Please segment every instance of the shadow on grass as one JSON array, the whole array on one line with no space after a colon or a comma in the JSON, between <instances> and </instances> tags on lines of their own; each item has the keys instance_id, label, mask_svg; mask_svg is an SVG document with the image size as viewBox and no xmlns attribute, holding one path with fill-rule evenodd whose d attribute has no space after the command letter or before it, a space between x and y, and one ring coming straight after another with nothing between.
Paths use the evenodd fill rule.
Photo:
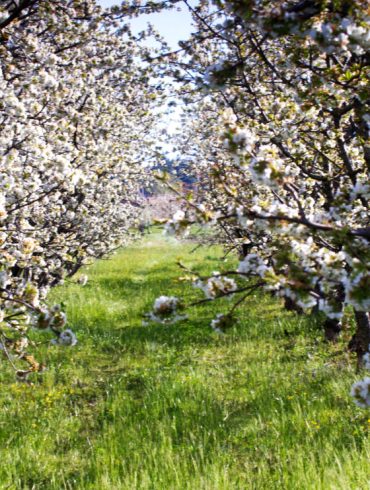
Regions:
<instances>
[{"instance_id":1,"label":"shadow on grass","mask_svg":"<svg viewBox=\"0 0 370 490\"><path fill-rule=\"evenodd\" d=\"M177 348L180 354L182 350L193 344L194 347L208 345L215 341L214 334L208 325L203 321L197 321L195 322L183 322L172 325L163 325L151 324L147 326L137 325L128 325L113 330L108 341L112 342L112 336L115 344L119 343L122 349L127 350L137 350L140 345L144 346L150 343L155 343L162 347ZM105 333L103 329L104 323L94 327L93 335L98 337L100 344L99 348L105 349L104 339ZM117 345L115 345L113 350L116 350ZM111 348L107 345L108 350Z\"/></svg>"},{"instance_id":2,"label":"shadow on grass","mask_svg":"<svg viewBox=\"0 0 370 490\"><path fill-rule=\"evenodd\" d=\"M159 292L164 295L171 293L169 288L173 289L173 284L176 278L176 274L168 274L168 278L162 278L148 273L146 277L144 275L144 280L140 280L127 278L121 278L117 279L113 278L103 278L99 280L100 288L103 292L103 296L105 291L109 292L110 297L113 296L120 298L124 301L129 297L133 297L135 292L146 290L150 293L151 292L155 293ZM94 292L92 288L90 292Z\"/></svg>"}]
</instances>

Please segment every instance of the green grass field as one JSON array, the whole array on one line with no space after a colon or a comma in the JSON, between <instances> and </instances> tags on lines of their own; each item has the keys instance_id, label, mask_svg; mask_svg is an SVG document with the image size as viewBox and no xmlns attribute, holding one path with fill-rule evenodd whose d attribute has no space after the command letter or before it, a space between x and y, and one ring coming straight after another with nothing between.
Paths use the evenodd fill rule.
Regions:
<instances>
[{"instance_id":1,"label":"green grass field","mask_svg":"<svg viewBox=\"0 0 370 490\"><path fill-rule=\"evenodd\" d=\"M225 335L216 334L209 327L209 321L223 308L214 304L193 308L189 320L170 326L142 326L142 315L159 295L184 295L187 299L196 297L198 292L176 279L180 273L174 261L180 257L189 266L208 272L220 268L221 249L203 248L191 253L194 244L180 244L153 234L144 241L120 252L110 260L98 262L87 270L90 280L86 287L69 284L54 290L52 302L65 302L71 328L77 333L79 344L73 348L39 346L38 357L48 363L47 372L32 379L32 384L17 382L5 361L1 363L0 380L0 489L129 489L157 490L286 489L361 490L370 488L370 413L355 407L348 394L352 382L359 377L354 368L354 360L344 351L350 332L346 332L342 344L326 345L314 320L283 311L278 301L262 295L252 296L240 311L238 324Z\"/></svg>"}]
</instances>

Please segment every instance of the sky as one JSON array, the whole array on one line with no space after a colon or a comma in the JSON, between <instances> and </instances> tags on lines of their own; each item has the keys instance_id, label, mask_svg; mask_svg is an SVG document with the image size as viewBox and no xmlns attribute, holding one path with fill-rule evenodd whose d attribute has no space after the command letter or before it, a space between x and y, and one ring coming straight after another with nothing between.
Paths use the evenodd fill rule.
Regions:
<instances>
[{"instance_id":1,"label":"sky","mask_svg":"<svg viewBox=\"0 0 370 490\"><path fill-rule=\"evenodd\" d=\"M192 18L185 4L180 11L176 10L165 10L159 13L142 15L138 18L133 18L130 22L133 32L136 33L146 28L149 21L169 45L170 49L175 50L178 48L178 41L187 39L192 31ZM171 114L167 114L158 117L158 127L162 127L171 135L176 132L180 122L181 110L181 104L172 108ZM109 7L122 3L118 0L95 0L103 7ZM171 138L169 135L169 142L162 147L169 157L174 156L171 142ZM193 3L197 0L192 0Z\"/></svg>"},{"instance_id":2,"label":"sky","mask_svg":"<svg viewBox=\"0 0 370 490\"><path fill-rule=\"evenodd\" d=\"M172 49L177 49L179 41L187 39L192 30L191 21L191 17L185 5L180 11L172 10L166 10L159 13L143 15L140 18L132 19L131 23L134 31L138 32L144 29L149 21L163 37ZM116 4L120 4L119 0L118 1L110 0L97 0L97 3L104 7L109 7Z\"/></svg>"}]
</instances>

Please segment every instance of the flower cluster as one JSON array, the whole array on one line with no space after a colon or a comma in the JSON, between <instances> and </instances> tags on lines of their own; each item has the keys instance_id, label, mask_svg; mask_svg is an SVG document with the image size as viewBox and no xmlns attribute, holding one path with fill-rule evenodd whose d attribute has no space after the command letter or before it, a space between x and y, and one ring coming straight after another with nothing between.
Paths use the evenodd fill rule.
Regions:
<instances>
[{"instance_id":1,"label":"flower cluster","mask_svg":"<svg viewBox=\"0 0 370 490\"><path fill-rule=\"evenodd\" d=\"M357 382L353 384L350 394L353 397L356 404L357 405L362 408L366 408L370 406L370 377L365 377L364 379ZM370 344L369 346L369 350L363 357L363 361L365 369L370 370Z\"/></svg>"},{"instance_id":2,"label":"flower cluster","mask_svg":"<svg viewBox=\"0 0 370 490\"><path fill-rule=\"evenodd\" d=\"M364 408L370 407L370 377L366 377L358 382L353 384L351 391L351 396L354 398L355 402L359 407ZM363 357L364 368L370 370L370 353L368 351ZM369 351L370 351L370 345L369 346Z\"/></svg>"},{"instance_id":3,"label":"flower cluster","mask_svg":"<svg viewBox=\"0 0 370 490\"><path fill-rule=\"evenodd\" d=\"M181 234L183 235L187 233L188 229L189 221L186 217L185 211L181 210L177 210L173 215L171 219L166 222L165 226L165 230L166 234L171 235L177 235Z\"/></svg>"},{"instance_id":4,"label":"flower cluster","mask_svg":"<svg viewBox=\"0 0 370 490\"><path fill-rule=\"evenodd\" d=\"M208 279L204 281L199 280L195 282L194 286L202 290L208 299L215 298L231 294L237 290L237 286L236 282L232 279L228 277L222 276L217 272L213 272L213 276Z\"/></svg>"},{"instance_id":5,"label":"flower cluster","mask_svg":"<svg viewBox=\"0 0 370 490\"><path fill-rule=\"evenodd\" d=\"M182 319L187 318L183 315L180 315L179 312L183 307L182 303L180 302L179 298L175 297L161 296L156 298L154 302L153 309L150 313L145 315L147 319L153 322L163 324L171 324Z\"/></svg>"},{"instance_id":6,"label":"flower cluster","mask_svg":"<svg viewBox=\"0 0 370 490\"><path fill-rule=\"evenodd\" d=\"M355 383L352 387L351 391L351 395L354 399L356 404L357 405L362 408L366 408L370 406L370 377L366 377L360 381Z\"/></svg>"},{"instance_id":7,"label":"flower cluster","mask_svg":"<svg viewBox=\"0 0 370 490\"><path fill-rule=\"evenodd\" d=\"M216 315L216 317L211 322L210 327L217 333L222 334L224 333L226 329L230 328L233 324L233 320L231 315L229 314L224 314L220 313Z\"/></svg>"},{"instance_id":8,"label":"flower cluster","mask_svg":"<svg viewBox=\"0 0 370 490\"><path fill-rule=\"evenodd\" d=\"M57 338L52 340L53 345L73 346L77 344L77 339L74 333L69 329L67 329L61 333Z\"/></svg>"},{"instance_id":9,"label":"flower cluster","mask_svg":"<svg viewBox=\"0 0 370 490\"><path fill-rule=\"evenodd\" d=\"M85 286L88 282L88 276L85 274L84 274L79 277L77 282L82 286Z\"/></svg>"}]
</instances>

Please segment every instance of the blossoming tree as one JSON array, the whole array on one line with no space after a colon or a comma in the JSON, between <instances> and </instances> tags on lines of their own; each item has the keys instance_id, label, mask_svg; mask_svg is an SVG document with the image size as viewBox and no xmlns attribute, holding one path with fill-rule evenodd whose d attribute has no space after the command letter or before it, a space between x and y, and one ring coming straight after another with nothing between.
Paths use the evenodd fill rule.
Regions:
<instances>
[{"instance_id":1,"label":"blossoming tree","mask_svg":"<svg viewBox=\"0 0 370 490\"><path fill-rule=\"evenodd\" d=\"M361 359L370 342L370 275L369 171L370 167L369 122L369 15L367 1L317 2L308 0L298 2L234 1L201 2L196 8L189 5L198 28L192 39L182 45L184 55L176 65L175 76L183 82L186 103L190 106L188 122L196 148L192 150L195 172L201 176L200 193L189 200L187 213L178 214L166 227L178 232L194 221L202 223L213 222L224 232L224 240L241 246L243 257L236 271L202 280L202 290L214 297L241 292L246 296L250 290L242 281L247 278L256 278L250 287L261 287L283 297L297 308L308 311L314 308L325 313L328 337L338 335L344 307L351 307L358 327L350 345ZM230 315L220 315L211 324L216 328L224 328L232 319ZM185 151L187 135L179 135L179 146ZM217 294L213 294L215 281L218 285ZM231 274L238 279L225 279Z\"/></svg>"},{"instance_id":2,"label":"blossoming tree","mask_svg":"<svg viewBox=\"0 0 370 490\"><path fill-rule=\"evenodd\" d=\"M0 347L20 377L30 372L42 370L43 366L28 353L29 333L33 328L53 331L56 343L72 346L76 341L74 333L66 327L66 318L60 307L46 308L44 300L50 287L60 283L64 277L73 275L88 259L105 255L123 243L137 219L139 191L147 179L142 164L148 156L150 134L155 115L152 109L161 96L159 88L148 82L151 66L141 60L147 56L146 50L131 33L121 10L105 11L92 0L67 2L63 1L23 0L18 2L0 1L0 54L1 62L0 85L0 110L1 122L0 145L0 315ZM19 369L18 358L28 362L28 369Z\"/></svg>"}]
</instances>

